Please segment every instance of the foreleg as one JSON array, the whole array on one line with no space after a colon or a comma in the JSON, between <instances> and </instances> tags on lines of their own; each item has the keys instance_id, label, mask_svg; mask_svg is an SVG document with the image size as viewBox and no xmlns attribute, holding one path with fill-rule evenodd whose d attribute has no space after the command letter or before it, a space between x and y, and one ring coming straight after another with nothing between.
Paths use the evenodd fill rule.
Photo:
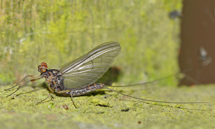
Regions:
<instances>
[{"instance_id":1,"label":"foreleg","mask_svg":"<svg viewBox=\"0 0 215 129\"><path fill-rule=\"evenodd\" d=\"M17 86L19 87L12 93L7 96L7 97L10 96L16 92L22 87L26 85L27 83L32 82L38 80L42 78L41 76L27 75L21 80L21 81L14 86L10 88L4 90L7 91L5 90L10 90L16 87Z\"/></svg>"}]
</instances>

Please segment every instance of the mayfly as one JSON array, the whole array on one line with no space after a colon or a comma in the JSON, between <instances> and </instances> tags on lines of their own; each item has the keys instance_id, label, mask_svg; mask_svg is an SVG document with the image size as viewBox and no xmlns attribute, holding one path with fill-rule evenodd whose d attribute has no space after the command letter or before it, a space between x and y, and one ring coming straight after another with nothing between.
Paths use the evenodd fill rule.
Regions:
<instances>
[{"instance_id":1,"label":"mayfly","mask_svg":"<svg viewBox=\"0 0 215 129\"><path fill-rule=\"evenodd\" d=\"M37 76L31 75L27 75L18 83L14 86L5 90L9 90L17 86L19 87L12 93L7 96L10 96L16 92L22 87L26 85L27 83L32 82L33 82L40 79L45 78L46 82L48 85L48 89L53 93L62 96L70 96L74 106L76 107L75 103L74 102L73 97L83 95L85 94L105 87L105 85L100 83L95 83L109 68L112 63L116 58L119 54L121 50L121 47L119 43L115 42L106 42L108 43L103 43L84 55L70 62L69 62L62 66L57 69L48 69L47 63L43 62L38 66L38 70L41 74ZM190 102L174 102L157 101L138 98L130 96L128 97L130 97L138 99L145 101L149 101L165 103L183 103L185 104ZM191 103L203 103L201 102L192 102ZM117 91L115 91L106 87L108 89L115 92ZM121 93L120 94L127 96L129 96Z\"/></svg>"},{"instance_id":2,"label":"mayfly","mask_svg":"<svg viewBox=\"0 0 215 129\"><path fill-rule=\"evenodd\" d=\"M21 87L25 86L28 82L32 82L38 80L42 78L45 78L46 82L48 85L48 89L53 93L63 96L70 96L75 107L76 107L74 102L73 99L74 96L79 96L96 90L100 89L104 87L104 84L98 83L99 84L94 84L96 80L98 80L109 68L112 63L116 58L119 54L121 49L120 44L116 42L107 42L109 43L104 43L98 46L86 54L70 62L69 62L62 66L57 69L48 69L47 63L43 62L38 66L38 70L41 74L37 76L31 75L26 75L21 81L11 88L10 89L14 88L14 87L18 86L17 90L16 90L8 96L12 95L13 94L18 91Z\"/></svg>"}]
</instances>

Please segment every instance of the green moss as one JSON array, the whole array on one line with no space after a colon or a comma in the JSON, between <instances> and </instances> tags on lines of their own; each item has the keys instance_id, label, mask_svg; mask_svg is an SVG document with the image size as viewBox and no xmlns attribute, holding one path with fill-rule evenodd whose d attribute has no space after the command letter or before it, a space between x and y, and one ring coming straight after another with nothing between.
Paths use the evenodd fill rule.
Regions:
<instances>
[{"instance_id":1,"label":"green moss","mask_svg":"<svg viewBox=\"0 0 215 129\"><path fill-rule=\"evenodd\" d=\"M7 98L5 96L12 92L2 90L10 86L1 87L0 96L0 123L2 128L22 128L27 127L36 128L40 127L41 128L85 128L188 128L186 127L195 128L213 128L215 125L213 121L215 120L214 110L215 108L212 104L214 104L213 99L215 87L212 84L211 86L207 86L188 88L190 87L177 88L173 87L169 88L157 86L145 89L144 87L120 89L122 88L116 88L117 90L130 95L143 98L157 100L174 101L178 101L182 102L187 101L191 102L194 101L204 101L211 102L211 104L173 104L167 103L163 104L155 102L145 102L116 94L107 90L102 90L106 93L104 95L98 94L76 97L73 99L78 107L77 110L73 105L69 97L59 97L54 95L54 100L47 100L38 105L35 104L48 96L48 91L45 89L40 89L33 92L28 92L36 89L29 87L20 89L16 94ZM64 108L65 104L69 109ZM142 94L144 90L146 94ZM129 91L132 90L132 93Z\"/></svg>"}]
</instances>

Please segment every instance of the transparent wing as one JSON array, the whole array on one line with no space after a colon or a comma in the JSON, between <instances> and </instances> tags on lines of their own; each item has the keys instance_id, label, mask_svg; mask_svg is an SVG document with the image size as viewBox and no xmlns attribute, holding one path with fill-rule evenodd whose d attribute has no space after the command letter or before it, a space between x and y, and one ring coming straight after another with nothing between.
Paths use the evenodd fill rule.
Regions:
<instances>
[{"instance_id":1,"label":"transparent wing","mask_svg":"<svg viewBox=\"0 0 215 129\"><path fill-rule=\"evenodd\" d=\"M62 72L59 73L63 76L64 80L64 85L69 88L77 88L85 86L92 84L102 76L109 68L112 63L120 52L121 48L119 43L115 42L106 42L108 43L104 43L98 46L86 54L62 66L58 69Z\"/></svg>"}]
</instances>

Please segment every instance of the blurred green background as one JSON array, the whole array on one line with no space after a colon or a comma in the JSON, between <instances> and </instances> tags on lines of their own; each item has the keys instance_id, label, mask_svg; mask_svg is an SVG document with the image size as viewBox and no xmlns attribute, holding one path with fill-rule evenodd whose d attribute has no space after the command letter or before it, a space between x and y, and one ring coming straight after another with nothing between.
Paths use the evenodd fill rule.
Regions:
<instances>
[{"instance_id":1,"label":"blurred green background","mask_svg":"<svg viewBox=\"0 0 215 129\"><path fill-rule=\"evenodd\" d=\"M0 3L0 84L13 83L17 83L24 75L29 74L39 75L36 67L42 62L48 63L49 68L56 68L86 53L101 43L111 41L116 41L120 43L122 48L121 53L113 64L113 66L119 67L122 72L118 83L123 84L128 84L151 81L176 72L178 72L177 57L179 42L179 31L180 19L170 19L168 15L171 10L181 10L183 1L179 0L117 0L61 0L57 1L51 0L31 0L27 1L19 0L1 0ZM159 82L160 85L177 86L177 81L176 76Z\"/></svg>"}]
</instances>

